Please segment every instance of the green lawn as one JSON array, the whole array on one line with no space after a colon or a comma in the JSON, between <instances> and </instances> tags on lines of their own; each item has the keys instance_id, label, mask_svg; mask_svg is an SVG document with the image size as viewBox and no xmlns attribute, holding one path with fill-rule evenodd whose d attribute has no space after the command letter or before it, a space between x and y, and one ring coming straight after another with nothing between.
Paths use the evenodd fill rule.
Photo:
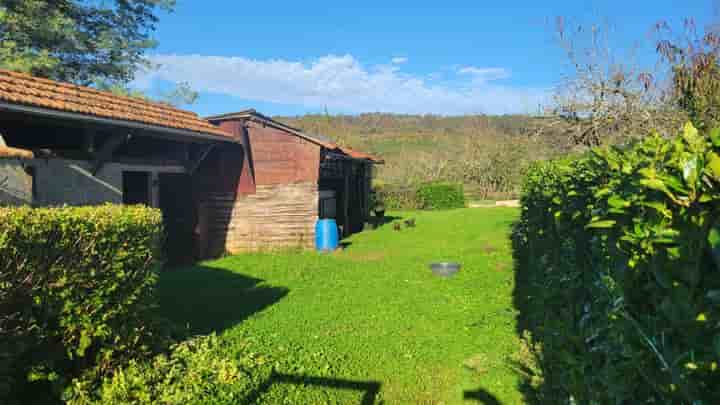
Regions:
<instances>
[{"instance_id":1,"label":"green lawn","mask_svg":"<svg viewBox=\"0 0 720 405\"><path fill-rule=\"evenodd\" d=\"M267 389L257 394L259 403L371 403L401 404L412 403L441 404L471 403L514 404L523 402L519 389L520 377L508 366L509 358L519 347L512 293L514 283L509 230L519 211L507 207L429 212L408 212L392 214L403 219L415 218L418 226L397 231L390 225L353 236L344 251L328 255L295 252L233 256L161 275L160 292L162 314L195 333L215 332L238 349L247 345L271 358L279 376L266 384ZM427 266L430 261L457 260L464 266L455 278L443 279L432 275Z\"/></svg>"}]
</instances>

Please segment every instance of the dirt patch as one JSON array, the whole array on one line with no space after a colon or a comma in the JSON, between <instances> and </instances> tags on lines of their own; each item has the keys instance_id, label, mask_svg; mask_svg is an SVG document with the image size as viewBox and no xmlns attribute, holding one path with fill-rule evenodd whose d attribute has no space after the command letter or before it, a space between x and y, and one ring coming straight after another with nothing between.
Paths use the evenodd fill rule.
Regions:
<instances>
[{"instance_id":1,"label":"dirt patch","mask_svg":"<svg viewBox=\"0 0 720 405\"><path fill-rule=\"evenodd\" d=\"M506 271L509 269L509 265L506 263L496 263L495 266L495 270L501 272Z\"/></svg>"},{"instance_id":2,"label":"dirt patch","mask_svg":"<svg viewBox=\"0 0 720 405\"><path fill-rule=\"evenodd\" d=\"M482 249L483 253L487 254L491 254L497 252L498 250L497 248L492 246L488 244L489 245L485 245Z\"/></svg>"}]
</instances>

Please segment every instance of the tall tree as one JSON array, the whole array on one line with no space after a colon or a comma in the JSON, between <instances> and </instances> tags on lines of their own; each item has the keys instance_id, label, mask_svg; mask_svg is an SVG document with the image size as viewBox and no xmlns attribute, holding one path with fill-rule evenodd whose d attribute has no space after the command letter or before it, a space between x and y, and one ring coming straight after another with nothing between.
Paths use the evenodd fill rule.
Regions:
<instances>
[{"instance_id":1,"label":"tall tree","mask_svg":"<svg viewBox=\"0 0 720 405\"><path fill-rule=\"evenodd\" d=\"M672 67L672 84L676 103L682 110L686 111L696 127L706 130L720 126L720 28L716 25L710 26L704 29L699 29L693 19L685 19L684 24L684 29L678 36L674 35L668 24L663 22L657 24L657 30L665 36L658 43L657 49L660 54Z\"/></svg>"},{"instance_id":2,"label":"tall tree","mask_svg":"<svg viewBox=\"0 0 720 405\"><path fill-rule=\"evenodd\" d=\"M147 50L157 46L151 35L158 21L158 12L163 9L170 11L174 6L174 0L0 0L0 67L29 73L39 76L86 85L101 82L125 84L132 80L138 68L150 66L144 55Z\"/></svg>"}]
</instances>

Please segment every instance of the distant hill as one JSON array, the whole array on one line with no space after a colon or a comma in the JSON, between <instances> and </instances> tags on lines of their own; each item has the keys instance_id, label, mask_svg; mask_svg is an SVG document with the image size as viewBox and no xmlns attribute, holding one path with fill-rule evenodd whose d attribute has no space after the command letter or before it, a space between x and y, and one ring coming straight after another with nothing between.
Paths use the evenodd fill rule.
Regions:
<instances>
[{"instance_id":1,"label":"distant hill","mask_svg":"<svg viewBox=\"0 0 720 405\"><path fill-rule=\"evenodd\" d=\"M449 116L427 115L406 115L379 113L369 113L357 115L323 115L319 114L290 117L277 116L273 118L311 134L325 135L339 143L382 156L388 163L378 168L377 177L381 182L406 185L426 180L461 180L467 184L475 182L466 177L468 159L487 165L489 169L504 172L514 171L514 166L523 165L538 158L554 156L564 150L561 135L543 130L541 137L533 136L543 124L543 119L525 115L488 116L484 115ZM520 172L512 174L512 194L517 192ZM511 186L497 187L504 189Z\"/></svg>"}]
</instances>

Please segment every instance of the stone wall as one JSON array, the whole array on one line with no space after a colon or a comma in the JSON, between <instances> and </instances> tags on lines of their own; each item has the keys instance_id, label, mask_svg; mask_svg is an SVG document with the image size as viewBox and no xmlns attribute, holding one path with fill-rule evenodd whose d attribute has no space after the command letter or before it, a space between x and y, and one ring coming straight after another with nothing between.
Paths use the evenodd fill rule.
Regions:
<instances>
[{"instance_id":1,"label":"stone wall","mask_svg":"<svg viewBox=\"0 0 720 405\"><path fill-rule=\"evenodd\" d=\"M0 159L0 204L31 204L35 206L74 205L97 205L107 203L121 204L123 200L123 171L137 171L148 172L151 179L157 179L159 173L182 173L186 169L176 166L132 165L117 163L107 163L96 175L92 174L92 162L53 158L49 159L36 158L27 160L9 159ZM158 207L158 195L157 182L153 180L151 190L151 205ZM34 173L33 177L28 173Z\"/></svg>"},{"instance_id":2,"label":"stone wall","mask_svg":"<svg viewBox=\"0 0 720 405\"><path fill-rule=\"evenodd\" d=\"M64 204L73 205L97 205L105 203L122 203L122 169L120 165L109 164L104 166L94 177L91 172L92 166L91 162L60 159L34 159L26 163L35 169L35 193L34 203L39 206L60 205Z\"/></svg>"},{"instance_id":3,"label":"stone wall","mask_svg":"<svg viewBox=\"0 0 720 405\"><path fill-rule=\"evenodd\" d=\"M233 196L225 194L208 195L204 200L200 222L201 227L206 227L207 237L206 256L215 256L225 253L233 253L294 248L314 248L315 239L315 226L318 216L318 186L313 182L272 185L258 185L255 194Z\"/></svg>"},{"instance_id":4,"label":"stone wall","mask_svg":"<svg viewBox=\"0 0 720 405\"><path fill-rule=\"evenodd\" d=\"M27 161L23 160L10 158L0 158L0 205L19 205L32 203L32 177L26 173L24 163Z\"/></svg>"}]
</instances>

